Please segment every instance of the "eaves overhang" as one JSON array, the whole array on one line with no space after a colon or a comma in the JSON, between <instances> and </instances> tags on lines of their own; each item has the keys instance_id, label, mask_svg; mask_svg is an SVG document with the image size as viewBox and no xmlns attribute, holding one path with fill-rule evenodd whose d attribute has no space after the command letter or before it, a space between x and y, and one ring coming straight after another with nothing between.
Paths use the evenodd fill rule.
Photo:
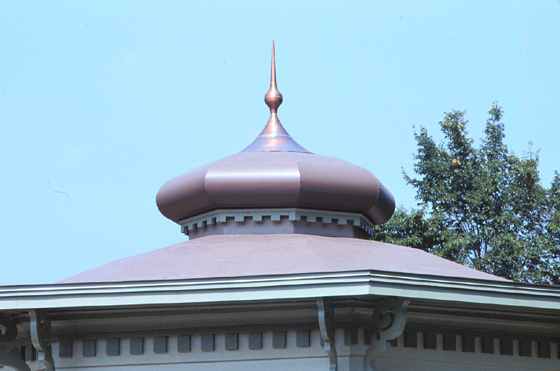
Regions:
<instances>
[{"instance_id":1,"label":"eaves overhang","mask_svg":"<svg viewBox=\"0 0 560 371\"><path fill-rule=\"evenodd\" d=\"M184 305L200 303L216 303L276 300L289 300L324 297L390 296L417 299L474 304L560 310L560 287L484 280L458 279L437 276L402 274L389 272L371 271L352 271L332 273L299 274L276 276L261 276L188 280L96 283L32 285L24 286L0 286L0 310L18 310L60 308L85 308L130 307L150 305Z\"/></svg>"}]
</instances>

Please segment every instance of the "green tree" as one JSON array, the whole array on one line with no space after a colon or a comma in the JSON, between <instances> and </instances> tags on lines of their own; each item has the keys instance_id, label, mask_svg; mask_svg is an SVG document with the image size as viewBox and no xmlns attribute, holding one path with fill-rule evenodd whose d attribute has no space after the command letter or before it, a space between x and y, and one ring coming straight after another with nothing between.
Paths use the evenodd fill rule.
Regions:
<instances>
[{"instance_id":1,"label":"green tree","mask_svg":"<svg viewBox=\"0 0 560 371\"><path fill-rule=\"evenodd\" d=\"M439 124L445 139L438 146L423 126L415 136L418 147L414 169L419 178L412 178L403 171L405 181L416 189L419 209L409 211L398 207L390 222L375 228L374 239L419 248L437 255L492 274L516 281L552 284L560 284L560 176L556 173L550 190L541 186L538 171L538 153L521 158L509 153L504 141L503 110L495 103L489 113L484 137L479 148L473 146L473 140L468 137L467 126L463 111L450 111Z\"/></svg>"}]
</instances>

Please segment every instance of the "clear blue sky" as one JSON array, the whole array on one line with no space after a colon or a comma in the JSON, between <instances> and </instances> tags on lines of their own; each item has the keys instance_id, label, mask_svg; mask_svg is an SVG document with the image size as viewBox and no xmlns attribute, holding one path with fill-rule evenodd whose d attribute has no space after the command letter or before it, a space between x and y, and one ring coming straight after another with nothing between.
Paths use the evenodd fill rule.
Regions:
<instances>
[{"instance_id":1,"label":"clear blue sky","mask_svg":"<svg viewBox=\"0 0 560 371\"><path fill-rule=\"evenodd\" d=\"M556 1L397 1L340 2L310 1L181 2L109 1L35 2L3 0L0 4L0 285L54 282L122 257L157 249L186 239L179 227L159 214L154 198L162 183L195 167L240 151L256 137L269 117L263 98L268 88L271 39L276 39L278 86L285 98L278 117L298 143L315 153L341 158L371 170L393 193L399 206L415 207L414 190L405 185L400 169L413 173L414 127L425 126L437 141L441 140L438 124L446 110L466 110L472 138L481 139L489 108L496 100L505 110L506 141L510 149L520 155L532 140L534 150L540 149L540 169L543 185L549 186L554 170L560 169L559 129L560 3Z\"/></svg>"}]
</instances>

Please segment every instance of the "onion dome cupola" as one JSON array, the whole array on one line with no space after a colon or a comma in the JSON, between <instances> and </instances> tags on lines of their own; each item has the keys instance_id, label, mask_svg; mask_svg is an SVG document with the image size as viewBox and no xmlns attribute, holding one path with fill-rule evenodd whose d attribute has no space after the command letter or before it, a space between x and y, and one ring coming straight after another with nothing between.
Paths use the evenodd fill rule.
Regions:
<instances>
[{"instance_id":1,"label":"onion dome cupola","mask_svg":"<svg viewBox=\"0 0 560 371\"><path fill-rule=\"evenodd\" d=\"M387 222L394 212L395 204L393 196L370 171L337 158L313 154L295 141L284 128L278 119L277 110L283 100L282 94L277 90L274 45L273 41L270 89L265 96L265 101L270 110L270 117L264 129L252 143L239 153L194 169L166 182L159 191L156 198L158 208L164 216L181 225L182 229L191 239L216 234L258 234L297 233L339 237L367 237L371 231L371 226Z\"/></svg>"}]
</instances>

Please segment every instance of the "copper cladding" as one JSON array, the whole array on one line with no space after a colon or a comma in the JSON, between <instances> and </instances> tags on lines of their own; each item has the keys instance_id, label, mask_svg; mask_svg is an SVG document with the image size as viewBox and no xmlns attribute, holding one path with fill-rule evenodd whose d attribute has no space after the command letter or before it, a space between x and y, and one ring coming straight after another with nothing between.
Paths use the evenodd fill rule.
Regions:
<instances>
[{"instance_id":1,"label":"copper cladding","mask_svg":"<svg viewBox=\"0 0 560 371\"><path fill-rule=\"evenodd\" d=\"M389 220L394 211L395 203L393 197L370 171L337 158L311 154L288 152L249 152L236 154L190 171L165 183L157 194L157 204L163 215L175 222L216 209L273 208L294 207L312 209L361 213L375 224L381 224Z\"/></svg>"}]
</instances>

